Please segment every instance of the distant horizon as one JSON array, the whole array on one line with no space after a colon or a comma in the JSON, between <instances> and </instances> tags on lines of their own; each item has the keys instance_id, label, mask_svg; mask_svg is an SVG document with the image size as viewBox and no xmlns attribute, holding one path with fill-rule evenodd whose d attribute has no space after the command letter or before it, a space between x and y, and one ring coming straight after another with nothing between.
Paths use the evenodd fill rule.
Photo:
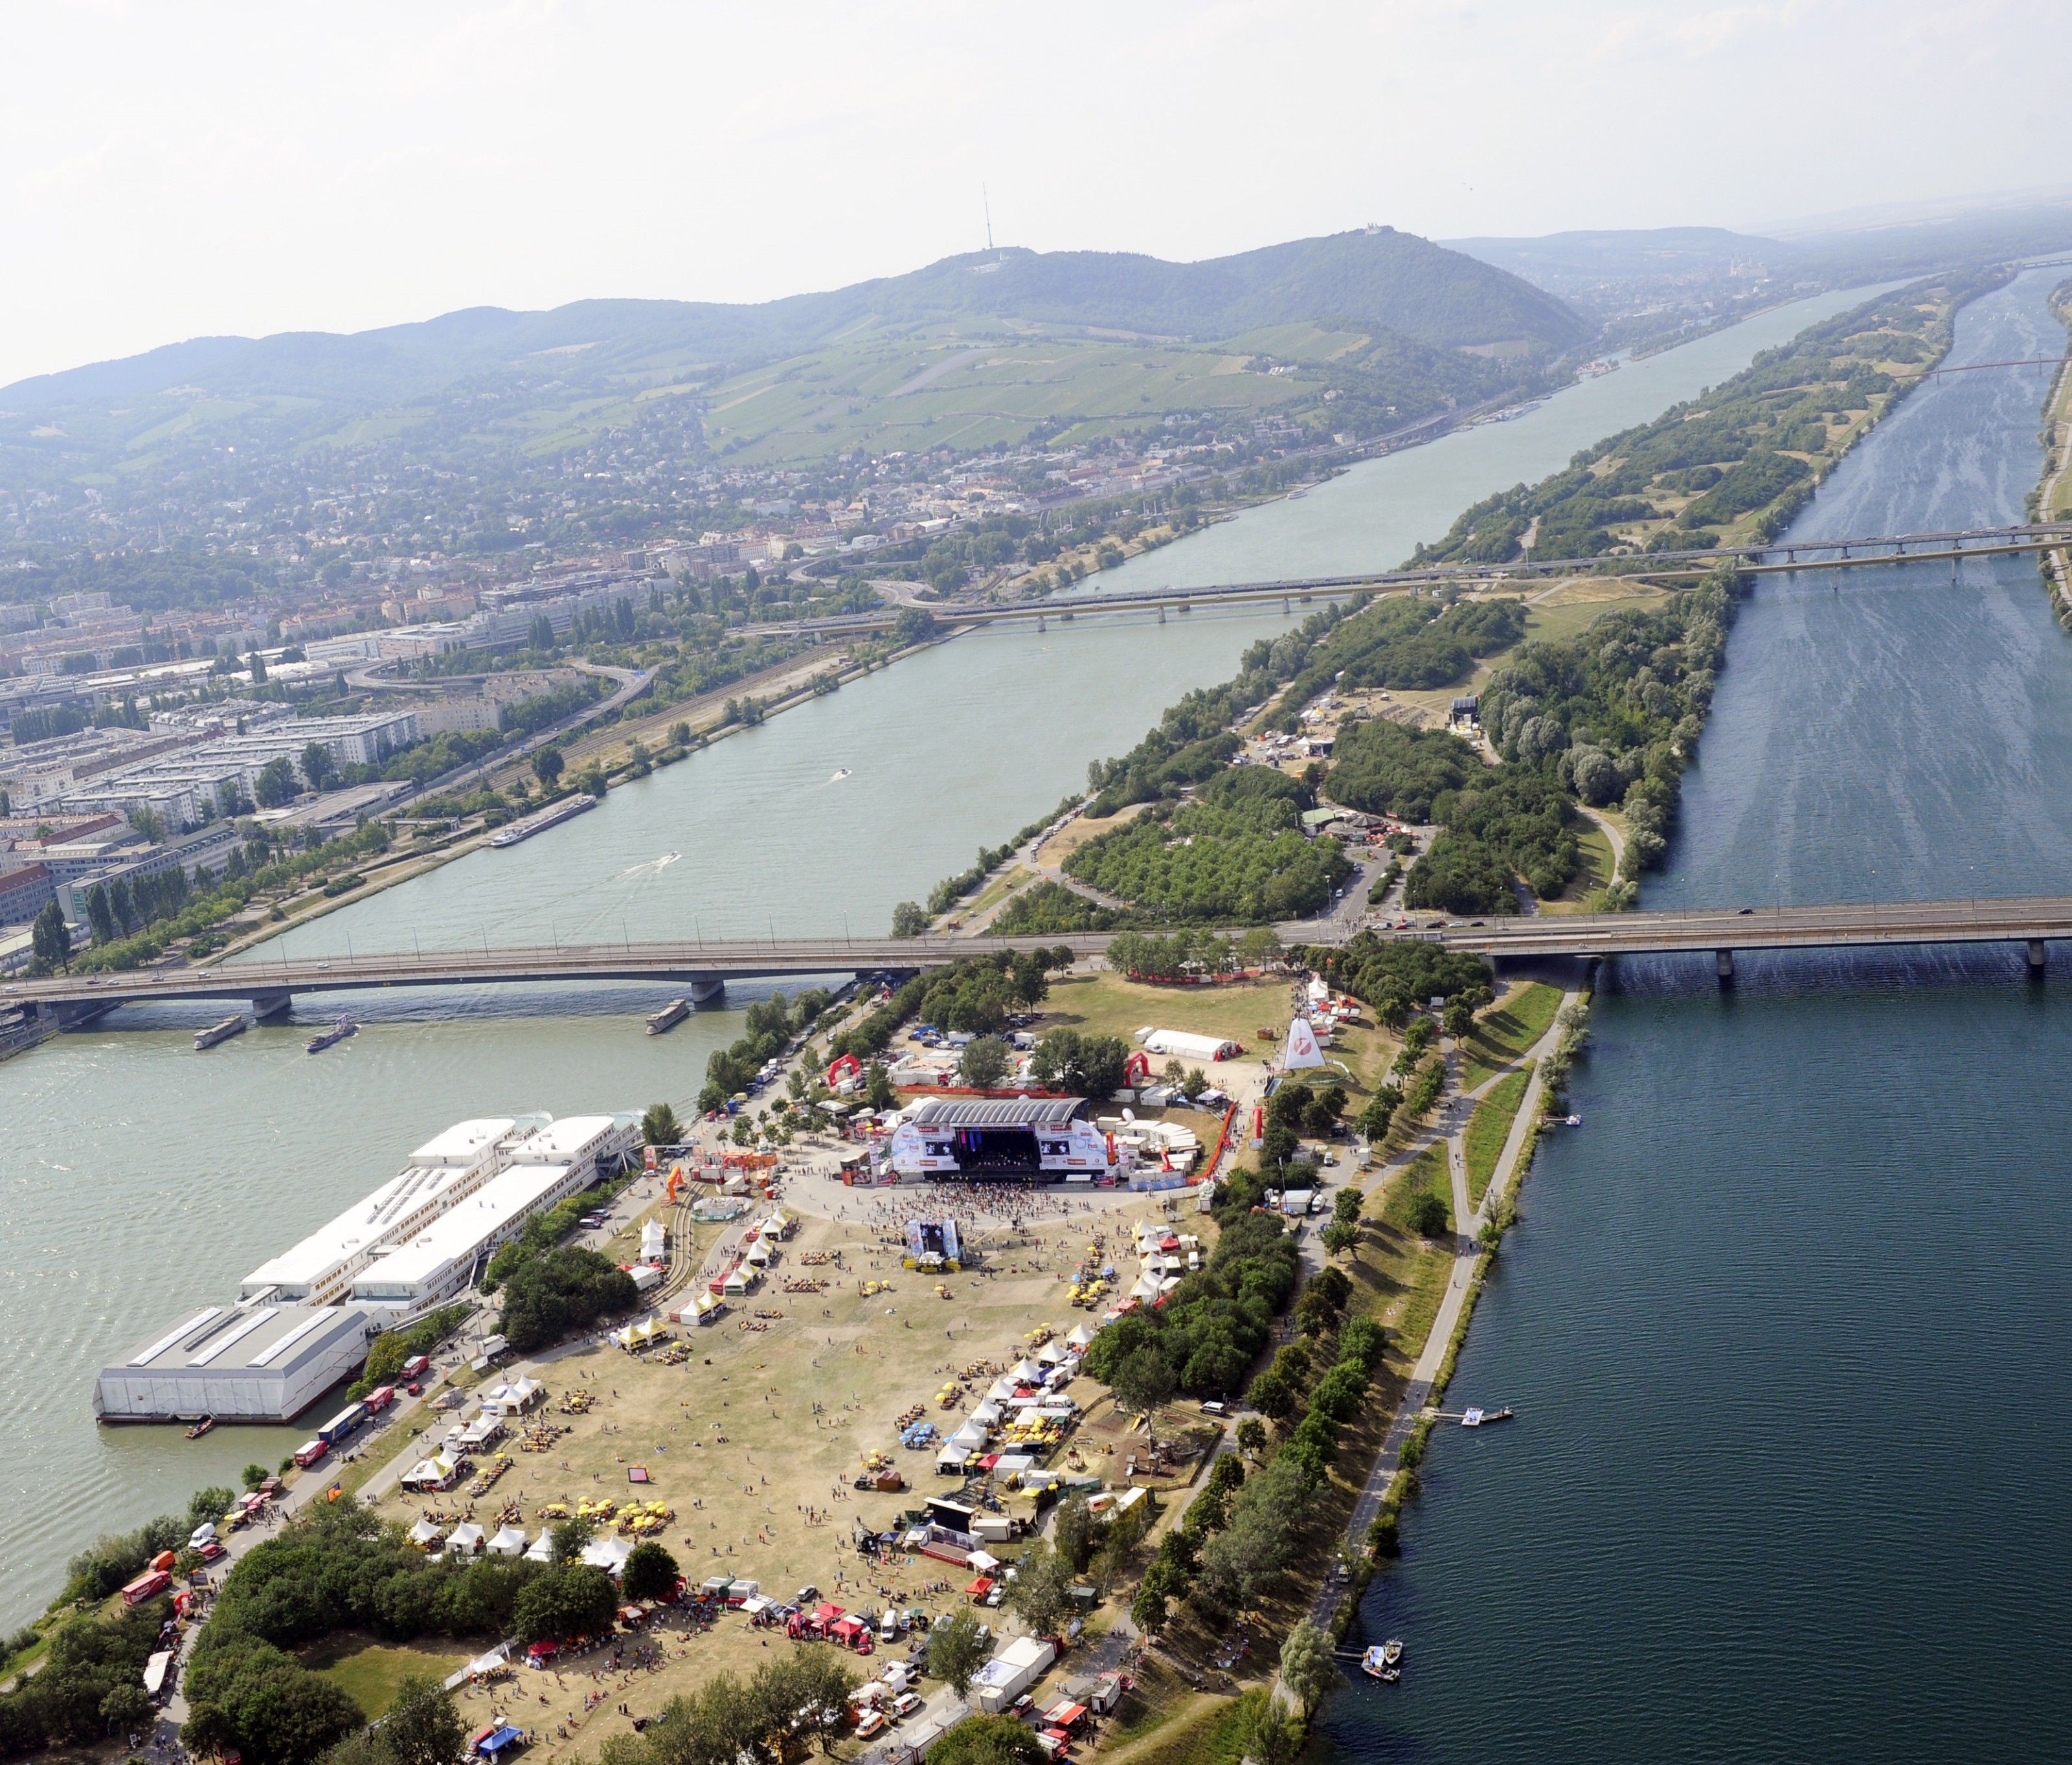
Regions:
<instances>
[{"instance_id":1,"label":"distant horizon","mask_svg":"<svg viewBox=\"0 0 2072 1765\"><path fill-rule=\"evenodd\" d=\"M1288 235L1190 259L1120 247L1063 245L1038 248L1004 240L946 251L903 269L857 275L812 287L792 288L759 298L727 299L696 294L591 292L541 307L487 299L347 328L290 324L263 331L204 330L113 354L73 361L0 381L0 394L25 382L204 342L254 342L300 335L345 338L430 323L470 312L536 315L591 302L643 302L748 308L898 278L962 257L984 257L989 250L1050 256L1079 253L1145 257L1181 264L1207 262L1293 242ZM1902 202L1774 222L1766 228L1704 221L1671 222L1648 227L1574 226L1538 233L1415 235L1444 249L1457 251L1462 245L1523 244L1566 237L1611 237L1674 232L1716 232L1787 245L1833 234L1869 233L1932 220L1987 215L2031 207L2072 206L2072 184L2016 191L1982 191L1936 203ZM1327 237L1393 224L1371 219L1299 237Z\"/></svg>"},{"instance_id":2,"label":"distant horizon","mask_svg":"<svg viewBox=\"0 0 2072 1765\"><path fill-rule=\"evenodd\" d=\"M1037 19L920 0L861 10L811 0L777 12L626 0L460 0L433 10L382 0L344 10L254 9L232 0L80 0L0 14L0 55L18 72L0 121L0 228L18 270L0 290L0 385L197 336L357 332L478 306L534 312L603 295L750 303L889 274L983 245L988 232L1033 249L1134 250L1182 263L1379 220L1424 238L1507 238L1696 224L1758 231L1779 216L1951 205L2062 180L2053 58L2062 8L2034 0L1830 0L1818 7L1667 0L1489 0L1433 6L1404 0L1153 0L1120 10L1072 1Z\"/></svg>"}]
</instances>

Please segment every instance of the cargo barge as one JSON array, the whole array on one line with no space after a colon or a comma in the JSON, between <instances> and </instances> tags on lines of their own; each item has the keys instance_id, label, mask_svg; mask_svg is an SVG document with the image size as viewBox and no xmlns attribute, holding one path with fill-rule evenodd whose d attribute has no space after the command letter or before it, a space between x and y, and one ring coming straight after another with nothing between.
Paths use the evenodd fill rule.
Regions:
<instances>
[{"instance_id":1,"label":"cargo barge","mask_svg":"<svg viewBox=\"0 0 2072 1765\"><path fill-rule=\"evenodd\" d=\"M231 1038L245 1033L250 1026L248 1019L240 1013L196 1033L194 1045L196 1051L206 1051Z\"/></svg>"},{"instance_id":2,"label":"cargo barge","mask_svg":"<svg viewBox=\"0 0 2072 1765\"><path fill-rule=\"evenodd\" d=\"M598 799L588 792L579 792L504 828L491 836L487 844L497 849L512 846L596 807Z\"/></svg>"},{"instance_id":3,"label":"cargo barge","mask_svg":"<svg viewBox=\"0 0 2072 1765\"><path fill-rule=\"evenodd\" d=\"M357 1024L348 1016L341 1016L332 1028L317 1035L306 1043L306 1052L312 1055L321 1052L357 1034Z\"/></svg>"},{"instance_id":4,"label":"cargo barge","mask_svg":"<svg viewBox=\"0 0 2072 1765\"><path fill-rule=\"evenodd\" d=\"M646 1033L651 1036L664 1033L689 1016L691 1008L689 1000L680 998L672 1001L661 1010L648 1016L646 1020Z\"/></svg>"}]
</instances>

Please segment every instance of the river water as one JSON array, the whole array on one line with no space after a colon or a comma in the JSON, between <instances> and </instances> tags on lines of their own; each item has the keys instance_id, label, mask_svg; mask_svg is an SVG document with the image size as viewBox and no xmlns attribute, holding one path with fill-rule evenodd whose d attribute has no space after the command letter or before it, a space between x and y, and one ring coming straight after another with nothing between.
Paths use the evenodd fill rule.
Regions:
<instances>
[{"instance_id":1,"label":"river water","mask_svg":"<svg viewBox=\"0 0 2072 1765\"><path fill-rule=\"evenodd\" d=\"M1519 1408L1504 1430L1435 1434L1399 1564L1376 1576L1362 1616L1368 1635L1404 1637L1409 1665L1397 1688L1359 1684L1330 1705L1326 1727L1354 1757L1477 1762L2061 1757L2072 1711L2072 1531L2066 1524L2072 1188L2054 1111L2072 1042L2060 950L2044 982L2026 981L2018 951L1743 960L1736 989L1720 993L1705 961L1625 961L1605 975L1572 1096L1585 1125L1546 1143L1461 1357L1453 1398ZM1647 904L1725 904L2065 891L2072 865L2072 640L2057 627L2031 560L1766 578L1743 611L1684 807L1684 830ZM1988 371L1924 386L1836 471L1794 529L1809 537L2017 521L2038 473L2041 370ZM2043 303L2062 271L2042 270L1978 301L1960 315L1953 363L2058 355L2064 335Z\"/></svg>"},{"instance_id":2,"label":"river water","mask_svg":"<svg viewBox=\"0 0 2072 1765\"><path fill-rule=\"evenodd\" d=\"M660 1039L643 1036L638 1019L668 995L616 988L360 995L343 1002L367 1026L358 1037L314 1059L300 1044L337 1003L303 1002L293 1026L262 1027L198 1056L190 1039L212 1009L134 1008L0 1067L0 1171L8 1222L0 1253L0 1623L15 1623L51 1597L64 1557L98 1532L129 1528L253 1460L274 1464L306 1431L223 1428L192 1444L170 1429L97 1429L88 1408L93 1373L195 1302L221 1298L246 1271L394 1173L410 1147L464 1115L626 1108L695 1096L709 1051L737 1035L747 989ZM984 632L929 651L610 795L598 810L516 848L475 854L282 940L290 954L531 940L883 932L891 909L1082 787L1088 760L1126 749L1186 689L1227 677L1245 644L1286 624L1274 609ZM1557 468L1577 447L1690 396L1855 297L1828 295L1779 311L1564 393L1526 416L1363 465L1299 499L1266 505L1115 572L1131 584L1341 571L1396 563L1481 495Z\"/></svg>"}]
</instances>

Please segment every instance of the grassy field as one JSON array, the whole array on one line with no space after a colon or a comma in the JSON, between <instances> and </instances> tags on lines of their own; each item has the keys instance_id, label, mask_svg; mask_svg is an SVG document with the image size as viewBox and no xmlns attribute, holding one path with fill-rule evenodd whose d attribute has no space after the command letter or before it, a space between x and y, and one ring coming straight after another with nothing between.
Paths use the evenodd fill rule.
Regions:
<instances>
[{"instance_id":1,"label":"grassy field","mask_svg":"<svg viewBox=\"0 0 2072 1765\"><path fill-rule=\"evenodd\" d=\"M915 1494L858 1494L850 1486L866 1451L885 1452L914 1489L937 1488L933 1454L902 1450L894 1422L912 1409L952 1427L1001 1369L1026 1352L1038 1325L1062 1331L1087 1316L1067 1304L1066 1287L1097 1232L1117 1253L1124 1220L1162 1216L1160 1200L1142 1196L1108 1214L1040 1216L991 1235L985 1269L933 1280L903 1269L874 1222L806 1217L765 1286L717 1325L679 1334L691 1352L677 1364L595 1348L559 1360L546 1376L553 1398L539 1418L568 1430L542 1452L511 1450L512 1467L472 1515L492 1529L505 1511L535 1531L547 1504L629 1496L629 1467L643 1466L652 1480L640 1495L666 1502L676 1516L660 1537L688 1574L751 1576L779 1596L812 1582L834 1600L877 1605L887 1597L942 1614L956 1604L946 1566L923 1560L859 1581L849 1528L861 1518L882 1527ZM769 1658L757 1631L726 1623L643 1682L637 1711L650 1714L670 1696L722 1670L747 1674ZM1142 1440L1089 1380L1072 1389L1087 1410L1060 1463L1120 1482L1125 1461ZM544 1755L595 1754L603 1738L627 1730L615 1701L582 1714L577 1692L542 1685L553 1702L535 1710ZM373 1504L376 1514L407 1524L428 1508L451 1520L471 1505L458 1493L426 1501L390 1492ZM1203 1420L1190 1405L1177 1405L1160 1420L1161 1439L1202 1442ZM574 1390L594 1400L585 1414L563 1413L558 1405ZM1213 1241L1213 1223L1190 1213L1182 1227ZM966 1389L948 1409L937 1397L951 1383ZM826 1282L816 1294L789 1290L793 1280ZM805 1264L804 1256L839 1252L842 1261Z\"/></svg>"},{"instance_id":2,"label":"grassy field","mask_svg":"<svg viewBox=\"0 0 2072 1765\"><path fill-rule=\"evenodd\" d=\"M1518 987L1482 1014L1470 1034L1462 1043L1462 1090L1470 1092L1521 1056L1544 1035L1559 1008L1560 989L1548 983L1531 982Z\"/></svg>"},{"instance_id":3,"label":"grassy field","mask_svg":"<svg viewBox=\"0 0 2072 1765\"><path fill-rule=\"evenodd\" d=\"M1528 1083L1529 1073L1519 1069L1498 1081L1475 1109L1463 1138L1470 1204L1479 1208Z\"/></svg>"},{"instance_id":4,"label":"grassy field","mask_svg":"<svg viewBox=\"0 0 2072 1765\"><path fill-rule=\"evenodd\" d=\"M1585 820L1578 839L1583 866L1579 874L1558 898L1541 903L1542 912L1560 914L1593 911L1597 894L1615 880L1615 865L1610 839L1601 828Z\"/></svg>"},{"instance_id":5,"label":"grassy field","mask_svg":"<svg viewBox=\"0 0 2072 1765\"><path fill-rule=\"evenodd\" d=\"M353 1697L370 1719L380 1717L393 1701L403 1679L412 1677L442 1681L481 1651L450 1640L422 1645L384 1644L360 1633L343 1632L328 1638L305 1656L305 1664L323 1674ZM487 1648L495 1639L485 1639L480 1647Z\"/></svg>"},{"instance_id":6,"label":"grassy field","mask_svg":"<svg viewBox=\"0 0 2072 1765\"><path fill-rule=\"evenodd\" d=\"M1439 1141L1421 1152L1399 1176L1392 1176L1386 1184L1379 1218L1384 1227L1408 1235L1411 1208L1416 1196L1428 1191L1438 1196L1447 1208L1449 1221L1452 1215L1452 1191L1445 1143Z\"/></svg>"}]
</instances>

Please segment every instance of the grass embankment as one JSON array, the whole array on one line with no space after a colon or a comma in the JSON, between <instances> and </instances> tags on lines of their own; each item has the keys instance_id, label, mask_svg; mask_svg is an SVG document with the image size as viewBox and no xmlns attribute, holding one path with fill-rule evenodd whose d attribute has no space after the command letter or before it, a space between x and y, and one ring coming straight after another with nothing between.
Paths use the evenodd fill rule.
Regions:
<instances>
[{"instance_id":1,"label":"grass embankment","mask_svg":"<svg viewBox=\"0 0 2072 1765\"><path fill-rule=\"evenodd\" d=\"M1599 911L1602 907L1601 891L1616 881L1616 862L1611 841L1601 826L1583 819L1577 836L1581 866L1576 877L1558 898L1541 903L1540 911L1549 915Z\"/></svg>"},{"instance_id":2,"label":"grass embankment","mask_svg":"<svg viewBox=\"0 0 2072 1765\"><path fill-rule=\"evenodd\" d=\"M1461 1043L1462 1066L1461 1089L1470 1093L1523 1055L1545 1035L1560 1007L1560 989L1548 983L1531 982L1519 987L1480 1017L1472 1031Z\"/></svg>"},{"instance_id":3,"label":"grass embankment","mask_svg":"<svg viewBox=\"0 0 2072 1765\"><path fill-rule=\"evenodd\" d=\"M1463 1137L1470 1203L1478 1210L1527 1088L1530 1073L1521 1068L1497 1082L1475 1109Z\"/></svg>"},{"instance_id":4,"label":"grass embankment","mask_svg":"<svg viewBox=\"0 0 2072 1765\"><path fill-rule=\"evenodd\" d=\"M414 1676L442 1681L466 1664L475 1652L450 1642L427 1645L381 1644L358 1633L342 1632L327 1638L303 1656L303 1663L351 1694L371 1719L380 1717L391 1706L405 1678Z\"/></svg>"}]
</instances>

